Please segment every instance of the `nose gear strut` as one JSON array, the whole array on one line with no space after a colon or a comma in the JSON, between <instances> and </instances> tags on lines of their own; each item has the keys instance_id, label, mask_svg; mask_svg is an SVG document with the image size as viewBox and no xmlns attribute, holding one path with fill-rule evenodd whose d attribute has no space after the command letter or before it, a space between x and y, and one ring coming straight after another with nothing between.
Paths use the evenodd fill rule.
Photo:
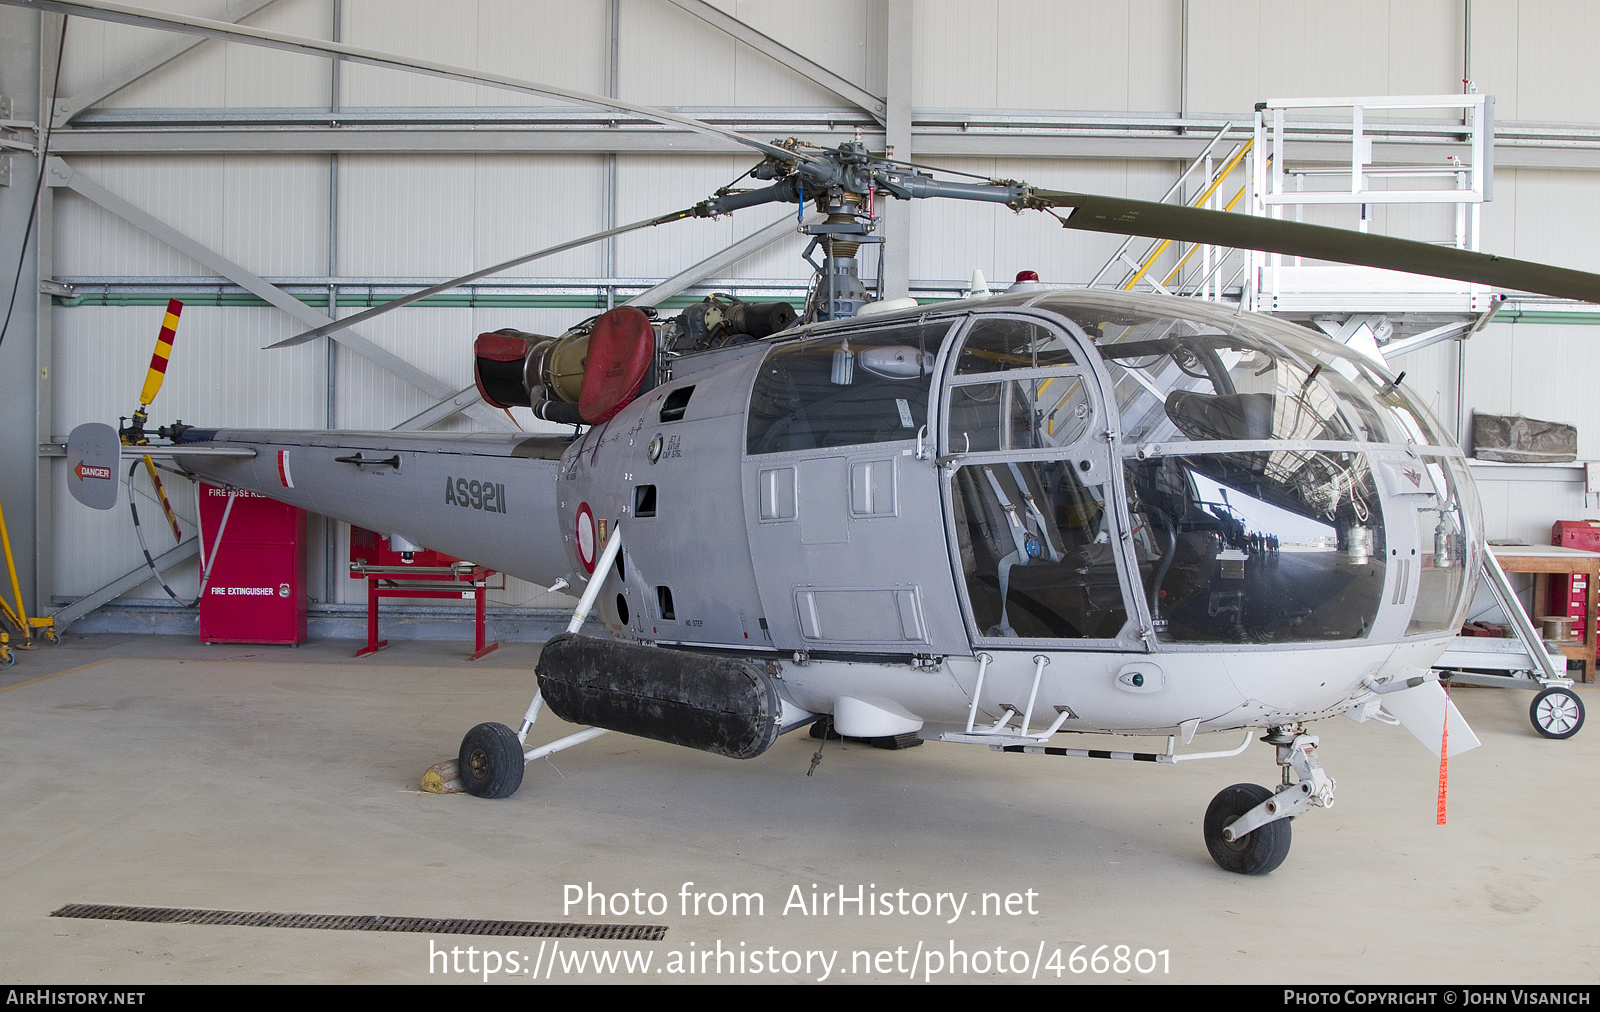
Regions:
<instances>
[{"instance_id":1,"label":"nose gear strut","mask_svg":"<svg viewBox=\"0 0 1600 1012\"><path fill-rule=\"evenodd\" d=\"M1274 794L1252 784L1233 785L1216 795L1208 809L1204 826L1206 843L1213 858L1224 869L1243 874L1265 874L1276 868L1286 858L1291 839L1287 820L1313 807L1332 808L1337 782L1325 772L1316 754L1319 738L1304 733L1302 724L1275 726L1263 740L1276 746L1276 760L1282 769L1282 783Z\"/></svg>"}]
</instances>

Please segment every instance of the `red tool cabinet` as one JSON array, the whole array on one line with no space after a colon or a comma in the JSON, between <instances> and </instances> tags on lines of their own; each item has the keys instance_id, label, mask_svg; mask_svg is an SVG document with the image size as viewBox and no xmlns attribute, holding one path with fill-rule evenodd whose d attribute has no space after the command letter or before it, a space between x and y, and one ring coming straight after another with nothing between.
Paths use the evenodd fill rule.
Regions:
<instances>
[{"instance_id":1,"label":"red tool cabinet","mask_svg":"<svg viewBox=\"0 0 1600 1012\"><path fill-rule=\"evenodd\" d=\"M307 635L306 511L254 493L238 490L219 546L215 544L228 499L228 490L201 483L200 494L201 573L211 561L211 576L199 605L199 632L201 642L288 644L303 643Z\"/></svg>"},{"instance_id":2,"label":"red tool cabinet","mask_svg":"<svg viewBox=\"0 0 1600 1012\"><path fill-rule=\"evenodd\" d=\"M1551 614L1563 615L1579 619L1577 636L1580 632L1584 613L1587 575L1583 574L1551 575L1549 590L1549 608ZM1552 545L1600 553L1600 521L1576 520L1572 521L1557 521L1552 528Z\"/></svg>"}]
</instances>

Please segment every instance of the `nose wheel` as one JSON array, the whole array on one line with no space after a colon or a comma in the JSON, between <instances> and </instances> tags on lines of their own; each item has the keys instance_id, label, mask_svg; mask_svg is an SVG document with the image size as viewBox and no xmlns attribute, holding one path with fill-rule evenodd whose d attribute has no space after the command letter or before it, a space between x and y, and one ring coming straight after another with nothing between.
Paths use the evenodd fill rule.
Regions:
<instances>
[{"instance_id":1,"label":"nose wheel","mask_svg":"<svg viewBox=\"0 0 1600 1012\"><path fill-rule=\"evenodd\" d=\"M1291 842L1290 819L1315 807L1332 808L1336 783L1323 769L1317 754L1318 738L1305 734L1301 724L1273 727L1263 740L1276 747L1276 761L1282 769L1282 786L1275 792L1253 784L1235 784L1219 792L1208 807L1202 828L1207 848L1216 863L1225 870L1239 874L1264 875L1276 869L1286 858Z\"/></svg>"},{"instance_id":2,"label":"nose wheel","mask_svg":"<svg viewBox=\"0 0 1600 1012\"><path fill-rule=\"evenodd\" d=\"M1256 784L1243 783L1230 786L1217 794L1208 807L1203 824L1205 842L1214 861L1225 870L1243 875L1264 875L1278 868L1287 857L1292 837L1291 825L1286 819L1270 822L1242 836L1234 836L1228 828L1247 813L1273 798L1273 792Z\"/></svg>"}]
</instances>

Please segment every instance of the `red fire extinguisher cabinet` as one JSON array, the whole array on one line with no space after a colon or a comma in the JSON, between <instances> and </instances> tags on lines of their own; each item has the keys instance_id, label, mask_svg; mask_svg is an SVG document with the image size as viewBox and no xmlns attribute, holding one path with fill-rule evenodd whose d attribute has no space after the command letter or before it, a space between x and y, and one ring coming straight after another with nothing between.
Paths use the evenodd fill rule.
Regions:
<instances>
[{"instance_id":1,"label":"red fire extinguisher cabinet","mask_svg":"<svg viewBox=\"0 0 1600 1012\"><path fill-rule=\"evenodd\" d=\"M201 483L200 488L200 525L204 562L213 562L210 580L199 606L199 639L205 643L299 644L307 638L306 511L255 493L237 490L220 545L214 547L228 499L228 490Z\"/></svg>"}]
</instances>

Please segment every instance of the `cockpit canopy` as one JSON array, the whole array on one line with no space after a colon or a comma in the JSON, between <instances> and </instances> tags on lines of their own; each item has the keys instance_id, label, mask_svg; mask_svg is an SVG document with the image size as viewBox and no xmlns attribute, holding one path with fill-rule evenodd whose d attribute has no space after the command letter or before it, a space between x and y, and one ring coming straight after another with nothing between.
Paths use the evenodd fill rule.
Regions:
<instances>
[{"instance_id":1,"label":"cockpit canopy","mask_svg":"<svg viewBox=\"0 0 1600 1012\"><path fill-rule=\"evenodd\" d=\"M1144 629L1168 643L1308 642L1439 633L1458 623L1476 564L1477 505L1466 470L1434 421L1381 366L1299 327L1193 300L1072 289L996 299L823 329L773 349L758 369L748 415L747 452L753 455L903 441L937 455L955 566L973 639L1118 640Z\"/></svg>"},{"instance_id":2,"label":"cockpit canopy","mask_svg":"<svg viewBox=\"0 0 1600 1012\"><path fill-rule=\"evenodd\" d=\"M1122 440L1129 444L1178 440L1252 439L1325 440L1445 445L1431 419L1362 356L1299 327L1267 317L1233 312L1204 302L1119 293L1114 295L1085 290L1053 293L1035 301L1037 307L1059 313L1082 329L1109 367L1116 387Z\"/></svg>"}]
</instances>

